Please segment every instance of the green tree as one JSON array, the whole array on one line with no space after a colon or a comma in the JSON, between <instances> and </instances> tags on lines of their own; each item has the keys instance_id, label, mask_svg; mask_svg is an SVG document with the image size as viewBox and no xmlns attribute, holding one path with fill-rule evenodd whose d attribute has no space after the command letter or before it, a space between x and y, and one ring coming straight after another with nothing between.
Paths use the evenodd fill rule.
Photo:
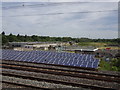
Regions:
<instances>
[{"instance_id":1,"label":"green tree","mask_svg":"<svg viewBox=\"0 0 120 90\"><path fill-rule=\"evenodd\" d=\"M17 36L18 37L20 37L19 33Z\"/></svg>"},{"instance_id":2,"label":"green tree","mask_svg":"<svg viewBox=\"0 0 120 90\"><path fill-rule=\"evenodd\" d=\"M18 41L16 36L11 33L10 33L8 37L9 42L11 42Z\"/></svg>"},{"instance_id":3,"label":"green tree","mask_svg":"<svg viewBox=\"0 0 120 90\"><path fill-rule=\"evenodd\" d=\"M8 39L5 35L2 35L2 45L3 45L7 44L9 40Z\"/></svg>"},{"instance_id":4,"label":"green tree","mask_svg":"<svg viewBox=\"0 0 120 90\"><path fill-rule=\"evenodd\" d=\"M5 35L5 34L4 30L1 34L4 35Z\"/></svg>"}]
</instances>

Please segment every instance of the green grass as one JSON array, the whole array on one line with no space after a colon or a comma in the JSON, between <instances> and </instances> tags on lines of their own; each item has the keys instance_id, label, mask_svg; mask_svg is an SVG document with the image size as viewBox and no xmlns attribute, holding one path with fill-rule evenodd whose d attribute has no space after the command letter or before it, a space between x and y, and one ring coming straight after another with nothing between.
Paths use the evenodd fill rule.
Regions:
<instances>
[{"instance_id":1,"label":"green grass","mask_svg":"<svg viewBox=\"0 0 120 90\"><path fill-rule=\"evenodd\" d=\"M77 44L80 46L93 46L102 47L108 44L100 42L81 42Z\"/></svg>"},{"instance_id":2,"label":"green grass","mask_svg":"<svg viewBox=\"0 0 120 90\"><path fill-rule=\"evenodd\" d=\"M103 60L101 60L99 66L100 66L99 70L105 70L110 71L111 69L111 67L110 62L107 62Z\"/></svg>"},{"instance_id":3,"label":"green grass","mask_svg":"<svg viewBox=\"0 0 120 90\"><path fill-rule=\"evenodd\" d=\"M111 60L113 61L107 62L102 59L101 59L98 70L109 71L120 71L120 67L115 65L115 64L117 60L115 59Z\"/></svg>"}]
</instances>

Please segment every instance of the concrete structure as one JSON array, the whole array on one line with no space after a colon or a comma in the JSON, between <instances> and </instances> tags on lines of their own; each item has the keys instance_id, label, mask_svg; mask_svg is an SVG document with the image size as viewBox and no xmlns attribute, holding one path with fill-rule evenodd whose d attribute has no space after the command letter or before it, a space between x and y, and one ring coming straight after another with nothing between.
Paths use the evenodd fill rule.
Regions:
<instances>
[{"instance_id":1,"label":"concrete structure","mask_svg":"<svg viewBox=\"0 0 120 90\"><path fill-rule=\"evenodd\" d=\"M66 51L72 51L76 53L85 54L94 54L96 50L97 52L98 49L99 48L95 49L66 49Z\"/></svg>"},{"instance_id":2,"label":"concrete structure","mask_svg":"<svg viewBox=\"0 0 120 90\"><path fill-rule=\"evenodd\" d=\"M39 44L33 45L35 44L31 45L24 45L24 48L28 48L29 50L29 48L36 49L45 50L49 50L54 49L54 51L56 46L57 48L58 44Z\"/></svg>"}]
</instances>

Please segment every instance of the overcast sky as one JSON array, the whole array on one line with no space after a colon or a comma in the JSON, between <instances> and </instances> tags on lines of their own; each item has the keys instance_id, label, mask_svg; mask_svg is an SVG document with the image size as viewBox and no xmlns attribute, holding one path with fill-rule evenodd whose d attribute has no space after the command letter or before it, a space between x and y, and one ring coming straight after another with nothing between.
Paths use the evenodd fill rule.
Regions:
<instances>
[{"instance_id":1,"label":"overcast sky","mask_svg":"<svg viewBox=\"0 0 120 90\"><path fill-rule=\"evenodd\" d=\"M7 34L12 33L17 35L18 33L22 35L26 35L24 34L31 35L48 36L67 37L75 37L100 38L117 38L118 36L118 3L116 2L74 2L70 3L70 2L65 3L61 2L53 2L55 0L52 0L52 2L25 2L26 3L20 2L6 2L2 3L2 23L3 29L6 33ZM72 0L71 0L69 1L74 1ZM77 0L75 1L80 1L78 0ZM24 3L24 7L23 5Z\"/></svg>"}]
</instances>

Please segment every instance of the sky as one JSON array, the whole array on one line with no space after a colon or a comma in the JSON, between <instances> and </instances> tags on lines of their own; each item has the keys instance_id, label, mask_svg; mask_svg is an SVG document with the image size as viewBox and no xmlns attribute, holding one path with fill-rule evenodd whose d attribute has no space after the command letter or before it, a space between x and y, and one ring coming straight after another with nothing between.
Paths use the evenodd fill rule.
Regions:
<instances>
[{"instance_id":1,"label":"sky","mask_svg":"<svg viewBox=\"0 0 120 90\"><path fill-rule=\"evenodd\" d=\"M0 15L1 18L2 16L2 22L0 21L2 24L2 31L5 31L6 33L7 34L12 33L18 35L16 34L27 35L37 35L42 36L61 37L70 37L79 38L83 37L92 38L107 38L105 39L117 38L118 36L118 3L116 2L77 2L80 0L75 0L75 2L72 0L65 2L56 2L55 0L51 0L48 2L3 2L2 5L2 15ZM24 7L23 5L24 3Z\"/></svg>"},{"instance_id":2,"label":"sky","mask_svg":"<svg viewBox=\"0 0 120 90\"><path fill-rule=\"evenodd\" d=\"M14 1L18 2L22 2L20 1L25 2L49 2L47 1L52 2L119 2L119 0L0 0L3 2L16 2Z\"/></svg>"}]
</instances>

